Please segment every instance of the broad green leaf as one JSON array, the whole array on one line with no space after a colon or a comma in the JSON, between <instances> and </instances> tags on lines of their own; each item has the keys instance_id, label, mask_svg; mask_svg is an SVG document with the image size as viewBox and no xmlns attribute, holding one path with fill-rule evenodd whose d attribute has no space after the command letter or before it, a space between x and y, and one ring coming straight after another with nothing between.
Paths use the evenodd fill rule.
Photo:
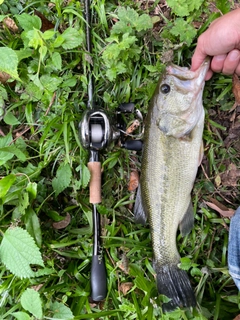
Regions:
<instances>
[{"instance_id":1,"label":"broad green leaf","mask_svg":"<svg viewBox=\"0 0 240 320\"><path fill-rule=\"evenodd\" d=\"M18 57L16 53L13 49L6 47L0 47L0 58L1 56L0 63L0 71L2 71L8 73L11 77L20 81L17 69L18 65Z\"/></svg>"},{"instance_id":2,"label":"broad green leaf","mask_svg":"<svg viewBox=\"0 0 240 320\"><path fill-rule=\"evenodd\" d=\"M45 75L43 75L40 79L41 82L45 90L46 90L53 93L53 92L57 90L60 84L62 83L63 79L59 77L55 76Z\"/></svg>"},{"instance_id":3,"label":"broad green leaf","mask_svg":"<svg viewBox=\"0 0 240 320\"><path fill-rule=\"evenodd\" d=\"M112 67L108 69L106 73L107 76L110 81L114 80L115 79L117 75L127 72L127 70L126 66L123 62L119 62L114 65L116 66L110 66Z\"/></svg>"},{"instance_id":4,"label":"broad green leaf","mask_svg":"<svg viewBox=\"0 0 240 320\"><path fill-rule=\"evenodd\" d=\"M42 308L42 303L39 292L38 292L33 289L27 288L23 293L20 300L22 307L29 312L35 317L38 319L42 319L43 315Z\"/></svg>"},{"instance_id":5,"label":"broad green leaf","mask_svg":"<svg viewBox=\"0 0 240 320\"><path fill-rule=\"evenodd\" d=\"M36 273L36 277L41 277L45 275L47 275L56 274L56 270L49 268L42 268L44 269L39 269Z\"/></svg>"},{"instance_id":6,"label":"broad green leaf","mask_svg":"<svg viewBox=\"0 0 240 320\"><path fill-rule=\"evenodd\" d=\"M174 23L173 27L171 28L170 33L176 36L179 36L181 42L186 42L187 45L190 45L195 37L197 32L195 28L190 24L186 21L181 18L177 18Z\"/></svg>"},{"instance_id":7,"label":"broad green leaf","mask_svg":"<svg viewBox=\"0 0 240 320\"><path fill-rule=\"evenodd\" d=\"M127 33L130 34L133 32L133 28L132 28L131 24L128 24L123 21L118 21L112 28L111 39L112 37L113 39L114 35L123 34ZM118 40L118 37L115 37L115 39Z\"/></svg>"},{"instance_id":8,"label":"broad green leaf","mask_svg":"<svg viewBox=\"0 0 240 320\"><path fill-rule=\"evenodd\" d=\"M40 100L43 94L43 89L35 84L36 83L30 82L26 85L25 89L26 93L25 93L28 99L31 99L32 102Z\"/></svg>"},{"instance_id":9,"label":"broad green leaf","mask_svg":"<svg viewBox=\"0 0 240 320\"><path fill-rule=\"evenodd\" d=\"M36 265L45 266L44 265L39 249L32 238L27 231L19 227L9 228L4 234L2 242L0 246L0 258L3 264L16 276L22 278L29 278L35 276L35 271L34 273L30 266L32 264Z\"/></svg>"},{"instance_id":10,"label":"broad green leaf","mask_svg":"<svg viewBox=\"0 0 240 320\"><path fill-rule=\"evenodd\" d=\"M152 28L153 24L152 24L150 16L146 14L139 15L134 9L127 7L128 8L122 7L121 6L118 10L118 17L119 21L113 26L111 34L121 34L130 33L128 34L134 33L134 30L138 31L146 30Z\"/></svg>"},{"instance_id":11,"label":"broad green leaf","mask_svg":"<svg viewBox=\"0 0 240 320\"><path fill-rule=\"evenodd\" d=\"M193 267L190 271L190 273L192 277L199 276L201 277L203 274L203 273L199 268L195 267Z\"/></svg>"},{"instance_id":12,"label":"broad green leaf","mask_svg":"<svg viewBox=\"0 0 240 320\"><path fill-rule=\"evenodd\" d=\"M59 34L55 40L53 46L54 44L54 48L57 48L61 46L65 40L65 39L62 35L62 33L60 36Z\"/></svg>"},{"instance_id":13,"label":"broad green leaf","mask_svg":"<svg viewBox=\"0 0 240 320\"><path fill-rule=\"evenodd\" d=\"M2 85L0 85L0 96L5 100L9 99L8 98L8 94L4 86Z\"/></svg>"},{"instance_id":14,"label":"broad green leaf","mask_svg":"<svg viewBox=\"0 0 240 320\"><path fill-rule=\"evenodd\" d=\"M132 8L128 7L126 8L122 6L118 10L118 16L119 20L123 21L126 24L134 25L134 23L138 20L139 16L139 14Z\"/></svg>"},{"instance_id":15,"label":"broad green leaf","mask_svg":"<svg viewBox=\"0 0 240 320\"><path fill-rule=\"evenodd\" d=\"M43 39L48 40L52 38L53 38L56 33L56 31L52 30L48 30L44 32L42 36L43 36Z\"/></svg>"},{"instance_id":16,"label":"broad green leaf","mask_svg":"<svg viewBox=\"0 0 240 320\"><path fill-rule=\"evenodd\" d=\"M26 13L22 13L21 15L16 15L16 17L21 27L26 31L33 30L34 28L40 30L41 26L42 25L41 20L38 16L34 15L30 15Z\"/></svg>"},{"instance_id":17,"label":"broad green leaf","mask_svg":"<svg viewBox=\"0 0 240 320\"><path fill-rule=\"evenodd\" d=\"M56 197L57 196L69 186L71 181L72 173L70 165L67 163L68 164L61 165L58 169L56 175L56 176L52 181L52 185L55 192Z\"/></svg>"},{"instance_id":18,"label":"broad green leaf","mask_svg":"<svg viewBox=\"0 0 240 320\"><path fill-rule=\"evenodd\" d=\"M76 47L81 45L84 39L83 31L81 30L76 30L75 28L69 27L61 35L64 40L63 44L62 42L62 47L66 50L76 48Z\"/></svg>"},{"instance_id":19,"label":"broad green leaf","mask_svg":"<svg viewBox=\"0 0 240 320\"><path fill-rule=\"evenodd\" d=\"M183 258L181 258L181 264L180 262L179 266L182 270L186 270L186 271L190 269L192 267L192 263L190 259L191 258L185 257Z\"/></svg>"},{"instance_id":20,"label":"broad green leaf","mask_svg":"<svg viewBox=\"0 0 240 320\"><path fill-rule=\"evenodd\" d=\"M29 200L35 199L37 194L37 183L35 182L29 182L27 185L26 190L27 190L29 194L31 199Z\"/></svg>"},{"instance_id":21,"label":"broad green leaf","mask_svg":"<svg viewBox=\"0 0 240 320\"><path fill-rule=\"evenodd\" d=\"M51 308L52 313L53 311L53 318L60 319L68 320L72 320L74 317L73 313L72 312L69 307L65 306L63 303L55 301L52 305Z\"/></svg>"},{"instance_id":22,"label":"broad green leaf","mask_svg":"<svg viewBox=\"0 0 240 320\"><path fill-rule=\"evenodd\" d=\"M19 120L14 116L12 112L7 112L5 116L4 117L4 122L9 125L15 125L20 124Z\"/></svg>"},{"instance_id":23,"label":"broad green leaf","mask_svg":"<svg viewBox=\"0 0 240 320\"><path fill-rule=\"evenodd\" d=\"M15 50L16 53L18 58L18 61L20 61L27 58L31 57L33 53L33 49L27 48L25 49Z\"/></svg>"},{"instance_id":24,"label":"broad green leaf","mask_svg":"<svg viewBox=\"0 0 240 320\"><path fill-rule=\"evenodd\" d=\"M152 66L154 65L144 65L145 68L150 72L155 73L153 72L158 72L159 70L159 66L154 66L156 65Z\"/></svg>"},{"instance_id":25,"label":"broad green leaf","mask_svg":"<svg viewBox=\"0 0 240 320\"><path fill-rule=\"evenodd\" d=\"M39 89L44 90L44 88L39 78L39 77L38 73L34 74L29 76L29 77L33 82L35 85L39 87Z\"/></svg>"},{"instance_id":26,"label":"broad green leaf","mask_svg":"<svg viewBox=\"0 0 240 320\"><path fill-rule=\"evenodd\" d=\"M46 46L44 45L42 45L39 49L40 59L42 63L44 59L44 58L46 55L48 50Z\"/></svg>"},{"instance_id":27,"label":"broad green leaf","mask_svg":"<svg viewBox=\"0 0 240 320\"><path fill-rule=\"evenodd\" d=\"M15 312L10 314L13 316L18 320L30 320L30 317L27 313L19 311L20 312Z\"/></svg>"},{"instance_id":28,"label":"broad green leaf","mask_svg":"<svg viewBox=\"0 0 240 320\"><path fill-rule=\"evenodd\" d=\"M10 160L14 155L19 159L19 160L24 162L26 159L26 157L24 153L14 145L9 145L11 146L8 146L0 148L0 154L5 154L5 158L8 157L9 157ZM1 164L1 159L0 162ZM10 156L11 154L11 158Z\"/></svg>"},{"instance_id":29,"label":"broad green leaf","mask_svg":"<svg viewBox=\"0 0 240 320\"><path fill-rule=\"evenodd\" d=\"M55 67L59 70L63 69L62 68L62 59L60 53L56 52L54 52L52 56L52 62Z\"/></svg>"},{"instance_id":30,"label":"broad green leaf","mask_svg":"<svg viewBox=\"0 0 240 320\"><path fill-rule=\"evenodd\" d=\"M0 198L3 198L7 193L12 185L15 181L16 180L16 176L13 174L11 174L5 177L0 180Z\"/></svg>"},{"instance_id":31,"label":"broad green leaf","mask_svg":"<svg viewBox=\"0 0 240 320\"><path fill-rule=\"evenodd\" d=\"M202 4L204 0L184 0L186 1L178 0L167 0L167 3L168 5L176 15L181 17L185 16L189 16L190 12L191 12L194 10L195 10L199 9Z\"/></svg>"},{"instance_id":32,"label":"broad green leaf","mask_svg":"<svg viewBox=\"0 0 240 320\"><path fill-rule=\"evenodd\" d=\"M18 200L18 204L15 208L13 214L16 215L15 218L20 218L21 215L25 215L26 210L29 206L30 205L29 198L29 193L24 190L20 193L19 194Z\"/></svg>"},{"instance_id":33,"label":"broad green leaf","mask_svg":"<svg viewBox=\"0 0 240 320\"><path fill-rule=\"evenodd\" d=\"M41 32L39 30L35 29L34 30L30 30L26 32L26 38L30 39L29 40L28 45L29 47L33 47L35 49L39 48L37 47L42 47L43 45L43 40L41 34Z\"/></svg>"},{"instance_id":34,"label":"broad green leaf","mask_svg":"<svg viewBox=\"0 0 240 320\"><path fill-rule=\"evenodd\" d=\"M234 304L239 304L239 296L237 295L227 296L226 294L223 299L230 302Z\"/></svg>"},{"instance_id":35,"label":"broad green leaf","mask_svg":"<svg viewBox=\"0 0 240 320\"><path fill-rule=\"evenodd\" d=\"M149 15L145 14L144 14L140 16L139 17L136 24L136 30L139 32L143 30L151 29L153 26L153 24L151 19Z\"/></svg>"},{"instance_id":36,"label":"broad green leaf","mask_svg":"<svg viewBox=\"0 0 240 320\"><path fill-rule=\"evenodd\" d=\"M90 180L91 174L90 176L89 168L88 170L87 166L83 165L81 167L80 175L81 183L83 188L86 188Z\"/></svg>"},{"instance_id":37,"label":"broad green leaf","mask_svg":"<svg viewBox=\"0 0 240 320\"><path fill-rule=\"evenodd\" d=\"M38 217L34 210L30 207L26 209L26 212L24 216L24 220L26 227L26 228L29 233L34 239L39 248L42 244L42 235L39 218Z\"/></svg>"},{"instance_id":38,"label":"broad green leaf","mask_svg":"<svg viewBox=\"0 0 240 320\"><path fill-rule=\"evenodd\" d=\"M66 79L66 80L64 79L61 85L62 88L68 87L72 87L76 85L77 81L77 78L74 76L72 76Z\"/></svg>"},{"instance_id":39,"label":"broad green leaf","mask_svg":"<svg viewBox=\"0 0 240 320\"><path fill-rule=\"evenodd\" d=\"M14 154L10 152L2 151L1 152L1 148L3 148L10 145L9 144L12 142L12 136L10 133L3 137L0 137L0 166L4 164L9 160L12 158L13 158Z\"/></svg>"}]
</instances>

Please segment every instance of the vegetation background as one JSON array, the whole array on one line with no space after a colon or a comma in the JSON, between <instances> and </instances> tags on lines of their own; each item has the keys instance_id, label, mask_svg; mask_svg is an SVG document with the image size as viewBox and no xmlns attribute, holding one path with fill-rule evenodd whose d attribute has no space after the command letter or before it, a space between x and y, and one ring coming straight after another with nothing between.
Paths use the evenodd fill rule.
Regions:
<instances>
[{"instance_id":1,"label":"vegetation background","mask_svg":"<svg viewBox=\"0 0 240 320\"><path fill-rule=\"evenodd\" d=\"M109 113L114 124L118 104L132 101L144 116L158 79L168 61L189 67L197 38L214 19L240 6L233 1L221 0L115 1L91 0L92 18L93 52L91 57L86 51L84 4L76 0L32 1L1 0L0 11L0 71L0 120L0 228L1 234L0 257L0 318L24 320L35 319L202 319L233 319L239 314L240 296L227 270L227 252L229 219L239 204L240 153L240 110L238 104L238 80L217 74L206 84L203 98L206 114L204 137L204 157L193 191L193 198L195 214L195 228L187 238L178 235L177 241L182 258L181 267L188 270L199 306L194 310L178 310L164 315L160 307L164 297L157 296L152 259L152 249L148 226L135 225L132 211L134 190L138 182L141 154L120 148L117 143L112 143L101 155L103 171L102 203L97 207L102 217L102 229L104 252L108 277L108 294L106 300L98 304L90 300L90 273L92 249L92 215L88 187L90 176L86 165L88 161L88 151L83 149L79 141L78 126L87 103L88 85L88 73L92 66L96 85L95 93L97 104ZM133 115L125 118L128 124L134 119Z\"/></svg>"}]
</instances>

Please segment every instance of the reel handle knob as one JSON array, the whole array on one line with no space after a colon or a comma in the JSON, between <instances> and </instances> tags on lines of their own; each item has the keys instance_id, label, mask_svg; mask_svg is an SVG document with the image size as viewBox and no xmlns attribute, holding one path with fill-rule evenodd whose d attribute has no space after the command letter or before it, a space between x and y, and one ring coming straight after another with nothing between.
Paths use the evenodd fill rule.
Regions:
<instances>
[{"instance_id":1,"label":"reel handle knob","mask_svg":"<svg viewBox=\"0 0 240 320\"><path fill-rule=\"evenodd\" d=\"M143 143L141 140L126 140L122 145L122 147L128 150L139 151L143 150L142 149Z\"/></svg>"},{"instance_id":2,"label":"reel handle knob","mask_svg":"<svg viewBox=\"0 0 240 320\"><path fill-rule=\"evenodd\" d=\"M123 113L132 113L134 111L135 105L136 104L129 102L131 103L123 103L118 106L118 111L122 112Z\"/></svg>"}]
</instances>

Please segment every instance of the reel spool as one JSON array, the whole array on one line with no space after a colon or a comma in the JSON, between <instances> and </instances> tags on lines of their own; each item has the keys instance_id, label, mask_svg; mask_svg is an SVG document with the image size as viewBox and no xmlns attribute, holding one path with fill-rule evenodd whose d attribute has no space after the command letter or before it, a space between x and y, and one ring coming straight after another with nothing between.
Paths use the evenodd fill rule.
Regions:
<instances>
[{"instance_id":1,"label":"reel spool","mask_svg":"<svg viewBox=\"0 0 240 320\"><path fill-rule=\"evenodd\" d=\"M87 110L84 115L79 125L80 140L83 147L87 149L92 150L98 151L106 147L110 144L112 140L117 139L120 135L120 133L114 132L110 124L110 122L106 114L100 109L96 110Z\"/></svg>"}]
</instances>

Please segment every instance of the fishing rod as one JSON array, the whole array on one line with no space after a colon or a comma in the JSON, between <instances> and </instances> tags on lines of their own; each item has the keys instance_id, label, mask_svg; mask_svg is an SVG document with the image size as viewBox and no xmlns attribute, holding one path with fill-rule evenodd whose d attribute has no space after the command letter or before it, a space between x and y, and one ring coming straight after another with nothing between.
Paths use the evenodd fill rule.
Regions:
<instances>
[{"instance_id":1,"label":"fishing rod","mask_svg":"<svg viewBox=\"0 0 240 320\"><path fill-rule=\"evenodd\" d=\"M124 119L122 116L123 113L133 113L135 107L133 103L123 103L117 108L116 115L116 126L111 125L108 115L102 109L97 107L96 104L94 92L94 83L92 65L89 63L88 82L88 98L87 109L83 115L82 119L79 124L79 130L80 140L83 147L89 150L89 157L88 168L90 172L89 194L90 192L89 201L92 205L93 231L93 253L92 257L90 281L91 285L91 299L96 302L104 300L107 294L107 276L102 247L101 242L101 222L100 215L97 209L97 205L102 202L101 191L101 164L99 155L100 151L104 149L114 140L120 139L121 145L123 147L130 150L141 150L143 141L139 140L128 139L125 134L126 126ZM90 0L84 0L84 6L86 25L86 46L87 52L91 57L92 51L91 23ZM136 116L140 118L139 114L139 110L137 110Z\"/></svg>"},{"instance_id":2,"label":"fishing rod","mask_svg":"<svg viewBox=\"0 0 240 320\"><path fill-rule=\"evenodd\" d=\"M110 133L110 124L108 119L104 112L99 109L96 109L94 98L94 84L92 72L92 66L90 63L89 66L90 70L88 74L88 110L84 115L80 125L80 137L83 146L90 151L88 166L91 175L89 187L90 191L89 201L92 205L93 231L93 251L91 267L91 274L90 278L91 286L91 296L93 301L100 301L106 298L107 292L107 282L106 269L101 244L101 228L100 215L97 209L97 204L101 203L101 164L99 160L99 151L107 146ZM86 48L89 55L91 56L92 52L91 26L90 0L85 0L84 5L86 25Z\"/></svg>"}]
</instances>

